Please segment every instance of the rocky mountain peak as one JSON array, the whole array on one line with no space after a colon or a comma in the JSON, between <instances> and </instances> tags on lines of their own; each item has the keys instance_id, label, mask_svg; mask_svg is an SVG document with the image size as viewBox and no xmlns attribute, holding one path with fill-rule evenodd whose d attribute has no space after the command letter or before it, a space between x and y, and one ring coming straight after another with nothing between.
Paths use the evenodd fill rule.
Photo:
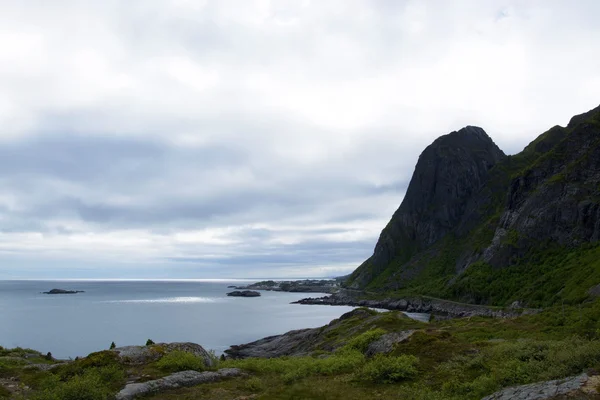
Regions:
<instances>
[{"instance_id":1,"label":"rocky mountain peak","mask_svg":"<svg viewBox=\"0 0 600 400\"><path fill-rule=\"evenodd\" d=\"M367 282L384 269L395 259L407 260L414 253L429 246L442 238L458 224L465 211L467 201L485 182L489 171L495 164L506 156L481 127L468 126L440 137L427 147L420 156L403 201L382 233L375 248L373 256L364 263L351 277L356 287L361 287L363 282Z\"/></svg>"}]
</instances>

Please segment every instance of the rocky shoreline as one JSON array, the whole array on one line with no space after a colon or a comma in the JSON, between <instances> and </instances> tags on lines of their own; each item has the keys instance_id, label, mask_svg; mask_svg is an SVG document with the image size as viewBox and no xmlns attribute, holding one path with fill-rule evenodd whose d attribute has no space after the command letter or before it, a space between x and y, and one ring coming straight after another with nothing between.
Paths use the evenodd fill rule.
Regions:
<instances>
[{"instance_id":1,"label":"rocky shoreline","mask_svg":"<svg viewBox=\"0 0 600 400\"><path fill-rule=\"evenodd\" d=\"M478 316L501 318L513 318L521 315L537 313L539 309L511 308L498 308L460 303L439 299L420 297L396 299L388 298L380 300L369 300L356 298L356 295L350 295L344 292L316 298L305 298L292 303L294 304L315 305L350 306L356 306L419 313L428 313L438 318L458 318Z\"/></svg>"},{"instance_id":2,"label":"rocky shoreline","mask_svg":"<svg viewBox=\"0 0 600 400\"><path fill-rule=\"evenodd\" d=\"M285 281L275 281L271 280L258 282L244 286L231 286L234 288L240 290L253 290L276 291L286 292L309 293L336 293L340 288L338 280L320 279L305 279L307 280Z\"/></svg>"}]
</instances>

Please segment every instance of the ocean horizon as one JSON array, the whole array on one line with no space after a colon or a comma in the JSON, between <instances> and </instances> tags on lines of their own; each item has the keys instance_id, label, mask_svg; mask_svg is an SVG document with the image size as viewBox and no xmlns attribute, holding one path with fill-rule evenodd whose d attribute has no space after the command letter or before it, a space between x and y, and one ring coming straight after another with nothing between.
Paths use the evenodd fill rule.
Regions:
<instances>
[{"instance_id":1,"label":"ocean horizon","mask_svg":"<svg viewBox=\"0 0 600 400\"><path fill-rule=\"evenodd\" d=\"M225 296L231 289L226 286L255 282L263 279L230 278L186 279L89 279L17 279L0 281L0 347L24 347L51 353L58 358L72 358L108 348L113 341L119 346L144 344L148 338L156 342L194 342L219 354L232 345L245 343L292 330L322 326L353 308L342 306L309 306L289 303L305 297L320 295L311 293L261 292L261 298L239 298ZM85 291L77 294L51 295L41 293L55 288Z\"/></svg>"}]
</instances>

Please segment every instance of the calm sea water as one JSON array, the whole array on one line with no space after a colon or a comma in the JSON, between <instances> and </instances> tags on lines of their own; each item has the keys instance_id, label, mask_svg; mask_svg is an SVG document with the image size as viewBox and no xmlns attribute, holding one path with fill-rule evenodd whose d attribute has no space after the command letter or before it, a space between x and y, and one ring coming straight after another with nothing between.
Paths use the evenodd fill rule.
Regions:
<instances>
[{"instance_id":1,"label":"calm sea water","mask_svg":"<svg viewBox=\"0 0 600 400\"><path fill-rule=\"evenodd\" d=\"M260 298L239 298L227 297L228 285L243 285L247 282L232 281L5 281L0 281L0 345L6 347L28 347L44 352L50 351L57 358L75 357L108 348L112 340L118 345L144 344L148 338L158 342L191 341L220 353L231 345L244 343L291 330L321 326L354 308L288 304L308 295L300 293L263 292ZM84 290L85 293L66 295L48 295L39 293L53 288Z\"/></svg>"}]
</instances>

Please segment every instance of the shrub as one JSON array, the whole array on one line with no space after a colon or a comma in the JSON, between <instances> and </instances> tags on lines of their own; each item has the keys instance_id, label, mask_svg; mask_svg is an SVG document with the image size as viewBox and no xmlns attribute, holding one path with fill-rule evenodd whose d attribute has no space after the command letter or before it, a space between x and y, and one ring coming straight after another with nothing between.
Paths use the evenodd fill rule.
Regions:
<instances>
[{"instance_id":1,"label":"shrub","mask_svg":"<svg viewBox=\"0 0 600 400\"><path fill-rule=\"evenodd\" d=\"M109 349L111 349L111 350L116 348L116 345L114 341L112 341L110 346Z\"/></svg>"},{"instance_id":2,"label":"shrub","mask_svg":"<svg viewBox=\"0 0 600 400\"><path fill-rule=\"evenodd\" d=\"M189 370L201 371L205 369L205 364L203 358L188 352L178 350L168 353L155 363L159 369L170 372L175 372Z\"/></svg>"},{"instance_id":3,"label":"shrub","mask_svg":"<svg viewBox=\"0 0 600 400\"><path fill-rule=\"evenodd\" d=\"M352 372L358 368L363 364L365 359L363 354L355 350L347 350L343 352L334 354L329 357L323 358L314 358L309 356L295 357L282 357L270 359L254 358L250 358L239 360L228 360L222 363L222 367L235 367L259 373L281 373L284 382L289 383L302 379L309 376L322 375L327 376Z\"/></svg>"},{"instance_id":4,"label":"shrub","mask_svg":"<svg viewBox=\"0 0 600 400\"><path fill-rule=\"evenodd\" d=\"M341 349L342 351L349 350L357 350L363 353L367 350L369 344L379 339L386 331L380 328L376 328L365 332L349 340L347 344Z\"/></svg>"},{"instance_id":5,"label":"shrub","mask_svg":"<svg viewBox=\"0 0 600 400\"><path fill-rule=\"evenodd\" d=\"M31 396L33 400L106 400L111 398L116 390L115 386L120 386L119 382L124 379L124 375L123 371L113 366L113 367L92 368L87 370L81 375L77 375L64 382L56 380L47 380L45 389Z\"/></svg>"},{"instance_id":6,"label":"shrub","mask_svg":"<svg viewBox=\"0 0 600 400\"><path fill-rule=\"evenodd\" d=\"M265 387L263 383L260 378L256 377L251 377L246 381L243 388L252 392L258 392L263 391Z\"/></svg>"},{"instance_id":7,"label":"shrub","mask_svg":"<svg viewBox=\"0 0 600 400\"><path fill-rule=\"evenodd\" d=\"M155 342L153 340L149 339L147 339L146 344L146 346L150 346L155 344Z\"/></svg>"},{"instance_id":8,"label":"shrub","mask_svg":"<svg viewBox=\"0 0 600 400\"><path fill-rule=\"evenodd\" d=\"M401 355L397 357L391 356L386 356L379 354L371 361L364 365L361 370L357 373L356 378L360 380L376 383L390 383L399 381L410 378L416 375L417 371L416 366L418 360L415 356L409 355Z\"/></svg>"}]
</instances>

